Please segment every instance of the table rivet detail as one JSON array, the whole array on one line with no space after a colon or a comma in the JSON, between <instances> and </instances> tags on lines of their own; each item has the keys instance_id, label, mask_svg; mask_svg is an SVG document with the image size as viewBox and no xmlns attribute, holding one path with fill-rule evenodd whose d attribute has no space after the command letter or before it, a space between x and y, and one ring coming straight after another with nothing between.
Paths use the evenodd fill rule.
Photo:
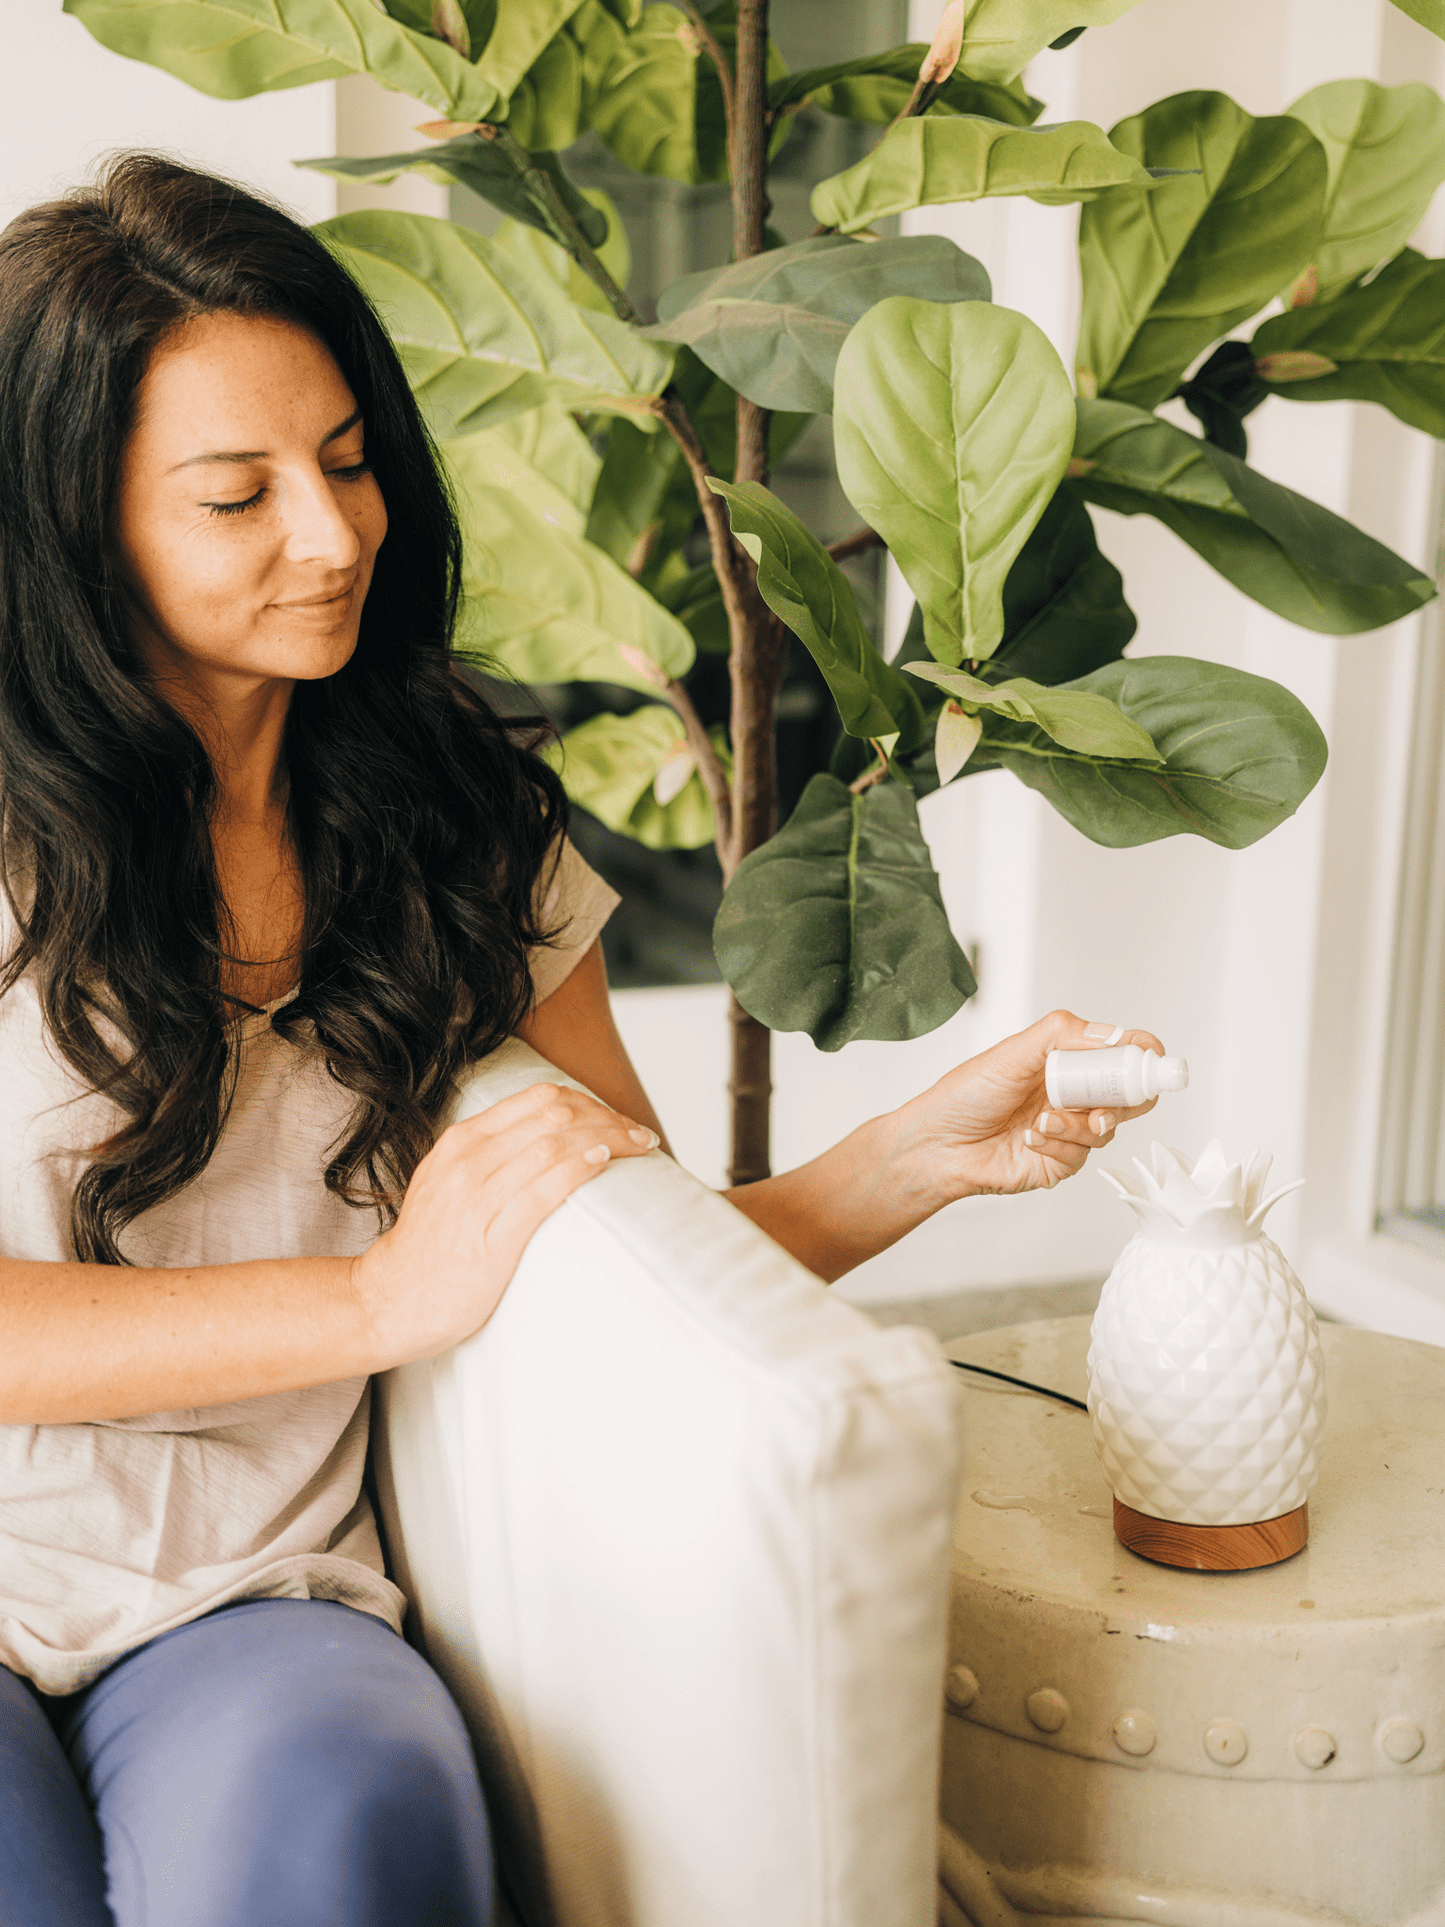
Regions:
<instances>
[{"instance_id":1,"label":"table rivet detail","mask_svg":"<svg viewBox=\"0 0 1445 1927\"><path fill-rule=\"evenodd\" d=\"M955 1664L949 1669L945 1689L947 1701L951 1708L962 1711L970 1707L978 1697L979 1683L976 1676L970 1668L962 1664Z\"/></svg>"},{"instance_id":2,"label":"table rivet detail","mask_svg":"<svg viewBox=\"0 0 1445 1927\"><path fill-rule=\"evenodd\" d=\"M1157 1741L1157 1732L1151 1717L1142 1709L1127 1709L1116 1718L1112 1730L1117 1745L1127 1754L1142 1758L1153 1750Z\"/></svg>"},{"instance_id":3,"label":"table rivet detail","mask_svg":"<svg viewBox=\"0 0 1445 1927\"><path fill-rule=\"evenodd\" d=\"M1386 1723L1380 1731L1380 1744L1387 1757L1396 1763L1403 1764L1410 1762L1420 1753L1424 1745L1424 1736L1420 1728L1409 1719L1397 1718Z\"/></svg>"},{"instance_id":4,"label":"table rivet detail","mask_svg":"<svg viewBox=\"0 0 1445 1927\"><path fill-rule=\"evenodd\" d=\"M1039 1730L1050 1733L1059 1731L1067 1721L1070 1711L1068 1703L1062 1694L1049 1686L1037 1690L1029 1696L1026 1702L1026 1711L1031 1722Z\"/></svg>"},{"instance_id":5,"label":"table rivet detail","mask_svg":"<svg viewBox=\"0 0 1445 1927\"><path fill-rule=\"evenodd\" d=\"M1221 1766L1233 1766L1242 1761L1248 1750L1247 1736L1242 1728L1232 1720L1223 1719L1211 1722L1204 1734L1204 1748L1209 1758Z\"/></svg>"},{"instance_id":6,"label":"table rivet detail","mask_svg":"<svg viewBox=\"0 0 1445 1927\"><path fill-rule=\"evenodd\" d=\"M1335 1737L1322 1727L1312 1725L1300 1728L1294 1736L1293 1748L1298 1761L1307 1768L1318 1770L1329 1764L1335 1758L1338 1749Z\"/></svg>"}]
</instances>

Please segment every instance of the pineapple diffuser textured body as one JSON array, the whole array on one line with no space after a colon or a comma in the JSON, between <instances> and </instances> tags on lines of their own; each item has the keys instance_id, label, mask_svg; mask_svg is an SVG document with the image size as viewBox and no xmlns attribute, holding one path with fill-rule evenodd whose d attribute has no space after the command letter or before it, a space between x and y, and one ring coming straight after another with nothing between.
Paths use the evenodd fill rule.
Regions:
<instances>
[{"instance_id":1,"label":"pineapple diffuser textured body","mask_svg":"<svg viewBox=\"0 0 1445 1927\"><path fill-rule=\"evenodd\" d=\"M1124 1543L1156 1560L1199 1568L1263 1565L1300 1549L1308 1537L1307 1497L1314 1483L1326 1409L1322 1353L1317 1324L1299 1281L1261 1225L1267 1210L1294 1185L1263 1195L1271 1158L1260 1151L1232 1166L1216 1140L1195 1163L1155 1143L1152 1172L1136 1161L1143 1183L1104 1173L1137 1216L1139 1228L1107 1280L1093 1324L1088 1360L1089 1408L1099 1455L1114 1493L1116 1529Z\"/></svg>"}]
</instances>

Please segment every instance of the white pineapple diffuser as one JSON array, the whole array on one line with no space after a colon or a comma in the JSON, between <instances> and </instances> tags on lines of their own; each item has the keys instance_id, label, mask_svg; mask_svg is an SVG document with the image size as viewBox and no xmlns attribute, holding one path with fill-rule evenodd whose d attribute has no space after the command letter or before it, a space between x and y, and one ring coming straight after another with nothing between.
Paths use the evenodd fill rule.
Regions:
<instances>
[{"instance_id":1,"label":"white pineapple diffuser","mask_svg":"<svg viewBox=\"0 0 1445 1927\"><path fill-rule=\"evenodd\" d=\"M1314 1483L1326 1409L1323 1361L1318 1326L1298 1278L1261 1225L1267 1210L1297 1184L1263 1195L1271 1156L1258 1151L1232 1165L1216 1139L1195 1163L1155 1142L1151 1170L1134 1160L1143 1182L1102 1172L1136 1214L1138 1228L1104 1286L1090 1336L1088 1404L1099 1454L1114 1495L1115 1533L1128 1548L1161 1563L1201 1570L1238 1570L1276 1563L1300 1550L1309 1540L1308 1495Z\"/></svg>"}]
</instances>

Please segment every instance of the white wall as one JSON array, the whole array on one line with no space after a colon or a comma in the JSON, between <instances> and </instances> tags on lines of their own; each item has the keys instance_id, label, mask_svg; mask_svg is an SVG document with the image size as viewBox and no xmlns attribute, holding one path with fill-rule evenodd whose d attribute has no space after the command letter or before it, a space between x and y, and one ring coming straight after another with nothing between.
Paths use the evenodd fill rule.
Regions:
<instances>
[{"instance_id":1,"label":"white wall","mask_svg":"<svg viewBox=\"0 0 1445 1927\"><path fill-rule=\"evenodd\" d=\"M350 159L413 152L426 146L426 139L415 131L419 124L436 119L436 109L387 90L366 76L356 75L335 83L335 146L331 151ZM414 174L405 174L387 185L336 181L336 213L374 207L447 218L449 209L449 187Z\"/></svg>"},{"instance_id":2,"label":"white wall","mask_svg":"<svg viewBox=\"0 0 1445 1927\"><path fill-rule=\"evenodd\" d=\"M309 222L335 212L334 187L326 177L292 167L292 159L335 153L335 89L326 82L237 102L214 101L145 63L123 60L97 43L79 21L60 12L60 0L6 0L0 72L0 227L23 208L81 181L100 156L113 149L133 147L160 150L268 191Z\"/></svg>"}]
</instances>

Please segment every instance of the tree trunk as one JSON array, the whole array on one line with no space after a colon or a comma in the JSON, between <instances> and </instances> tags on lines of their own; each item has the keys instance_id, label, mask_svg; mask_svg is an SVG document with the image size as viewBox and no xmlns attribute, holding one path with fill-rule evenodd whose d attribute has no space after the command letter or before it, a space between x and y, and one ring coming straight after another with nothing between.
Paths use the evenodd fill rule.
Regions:
<instances>
[{"instance_id":1,"label":"tree trunk","mask_svg":"<svg viewBox=\"0 0 1445 1927\"><path fill-rule=\"evenodd\" d=\"M776 828L776 700L786 655L783 631L754 588L742 623L735 629L731 653L731 738L734 763L731 844L728 876L745 856L768 840ZM738 0L734 121L731 144L735 260L762 253L767 212L766 175L767 156L766 71L768 0ZM751 1182L769 1175L770 1032L746 1011L731 998L731 1148L729 1179L733 1185ZM738 400L736 481L766 481L770 413L747 400Z\"/></svg>"},{"instance_id":2,"label":"tree trunk","mask_svg":"<svg viewBox=\"0 0 1445 1927\"><path fill-rule=\"evenodd\" d=\"M740 1007L734 995L729 997L729 1017L731 1033L731 1075L728 1087L732 1106L732 1140L728 1176L730 1185L746 1184L770 1175L769 1127L771 1086L770 1073L770 1030Z\"/></svg>"}]
</instances>

